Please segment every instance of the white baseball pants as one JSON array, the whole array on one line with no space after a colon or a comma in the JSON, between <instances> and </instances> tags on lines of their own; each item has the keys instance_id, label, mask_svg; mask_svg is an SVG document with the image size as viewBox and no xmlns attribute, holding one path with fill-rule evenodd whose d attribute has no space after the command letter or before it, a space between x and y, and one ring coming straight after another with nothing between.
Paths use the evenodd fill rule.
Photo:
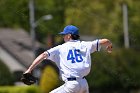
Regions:
<instances>
[{"instance_id":1,"label":"white baseball pants","mask_svg":"<svg viewBox=\"0 0 140 93\"><path fill-rule=\"evenodd\" d=\"M66 81L65 84L64 84L61 86L57 88L50 92L51 93L89 93L88 84L86 79L85 78L83 79L79 79L71 81Z\"/></svg>"}]
</instances>

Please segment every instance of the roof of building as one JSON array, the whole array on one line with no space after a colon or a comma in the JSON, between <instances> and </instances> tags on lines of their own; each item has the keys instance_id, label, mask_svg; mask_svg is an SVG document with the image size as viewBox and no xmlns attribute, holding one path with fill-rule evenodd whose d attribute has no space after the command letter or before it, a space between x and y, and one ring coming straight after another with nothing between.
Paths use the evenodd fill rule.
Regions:
<instances>
[{"instance_id":1,"label":"roof of building","mask_svg":"<svg viewBox=\"0 0 140 93\"><path fill-rule=\"evenodd\" d=\"M27 67L31 64L34 58L34 54L32 50L32 44L30 35L25 31L22 29L18 29L0 28L0 46L4 49L10 54L17 60L18 60L19 63L26 67ZM36 47L35 45L36 49L38 47L40 47L40 45L37 41L36 43Z\"/></svg>"}]
</instances>

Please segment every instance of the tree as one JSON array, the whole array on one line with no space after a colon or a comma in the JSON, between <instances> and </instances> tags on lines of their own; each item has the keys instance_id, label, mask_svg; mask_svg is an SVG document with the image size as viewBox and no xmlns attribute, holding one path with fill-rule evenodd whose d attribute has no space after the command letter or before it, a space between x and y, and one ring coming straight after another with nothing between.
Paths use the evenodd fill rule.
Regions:
<instances>
[{"instance_id":1,"label":"tree","mask_svg":"<svg viewBox=\"0 0 140 93\"><path fill-rule=\"evenodd\" d=\"M74 24L78 26L79 26L81 34L90 35L100 37L107 37L112 40L115 44L116 45L122 47L124 42L123 37L123 30L122 7L122 3L126 3L128 5L128 9L129 27L130 43L131 47L138 48L139 46L139 40L138 36L140 36L139 31L139 23L140 17L139 19L140 14L139 11L138 13L140 4L139 6L140 1L126 0L107 0L103 1L99 0L90 0L86 1L82 0L71 0L71 1L66 10L66 11L65 15L67 16L66 20L66 24Z\"/></svg>"}]
</instances>

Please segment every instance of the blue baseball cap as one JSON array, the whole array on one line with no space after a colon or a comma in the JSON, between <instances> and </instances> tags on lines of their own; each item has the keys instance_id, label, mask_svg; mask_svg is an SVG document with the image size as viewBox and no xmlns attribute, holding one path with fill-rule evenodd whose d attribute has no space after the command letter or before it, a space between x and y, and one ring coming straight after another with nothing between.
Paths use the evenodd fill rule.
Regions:
<instances>
[{"instance_id":1,"label":"blue baseball cap","mask_svg":"<svg viewBox=\"0 0 140 93\"><path fill-rule=\"evenodd\" d=\"M79 35L79 30L76 26L70 25L69 25L65 27L62 33L61 31L59 34L63 35L70 34Z\"/></svg>"}]
</instances>

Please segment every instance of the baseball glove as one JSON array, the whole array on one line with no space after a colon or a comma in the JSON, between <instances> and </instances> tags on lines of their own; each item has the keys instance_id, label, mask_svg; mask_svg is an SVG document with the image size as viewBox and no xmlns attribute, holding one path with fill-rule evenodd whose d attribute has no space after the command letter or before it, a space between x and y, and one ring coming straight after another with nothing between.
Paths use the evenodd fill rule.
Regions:
<instances>
[{"instance_id":1,"label":"baseball glove","mask_svg":"<svg viewBox=\"0 0 140 93\"><path fill-rule=\"evenodd\" d=\"M38 78L34 77L31 73L26 73L22 75L21 80L24 84L28 85L32 85L32 84L36 83L37 79Z\"/></svg>"}]
</instances>

